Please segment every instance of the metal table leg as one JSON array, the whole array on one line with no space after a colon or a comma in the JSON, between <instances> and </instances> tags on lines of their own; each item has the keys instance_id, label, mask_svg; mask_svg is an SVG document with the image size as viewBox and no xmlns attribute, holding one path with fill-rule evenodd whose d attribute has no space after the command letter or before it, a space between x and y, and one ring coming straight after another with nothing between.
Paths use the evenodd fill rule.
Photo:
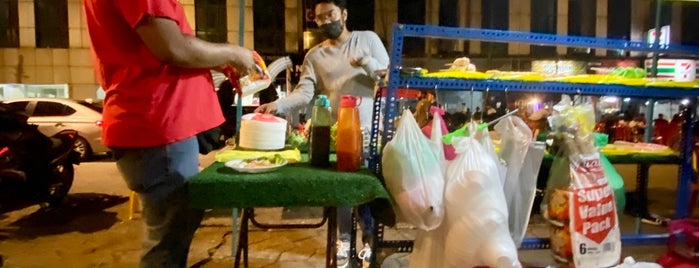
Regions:
<instances>
[{"instance_id":1,"label":"metal table leg","mask_svg":"<svg viewBox=\"0 0 699 268\"><path fill-rule=\"evenodd\" d=\"M357 227L359 223L359 216L358 207L353 207L351 215L351 219L352 227L350 233L350 247L349 256L348 262L350 263L350 267L361 267L361 261L357 255L357 248L356 244L357 236Z\"/></svg>"},{"instance_id":2,"label":"metal table leg","mask_svg":"<svg viewBox=\"0 0 699 268\"><path fill-rule=\"evenodd\" d=\"M235 263L234 268L240 268L241 254L242 252L243 263L244 261L244 267L247 268L248 266L248 222L251 217L251 214L254 215L254 209L243 209L243 214L240 226L240 230L237 250L235 256Z\"/></svg>"},{"instance_id":3,"label":"metal table leg","mask_svg":"<svg viewBox=\"0 0 699 268\"><path fill-rule=\"evenodd\" d=\"M336 230L337 216L337 207L326 207L324 213L328 223L327 232L326 258L326 268L336 267L337 260L336 257L336 249L335 245L337 240Z\"/></svg>"},{"instance_id":4,"label":"metal table leg","mask_svg":"<svg viewBox=\"0 0 699 268\"><path fill-rule=\"evenodd\" d=\"M238 232L238 216L239 216L238 212L238 208L233 208L232 211L232 218L231 235L232 239L231 248L231 256L235 256L236 252L237 252L238 240L239 237Z\"/></svg>"},{"instance_id":5,"label":"metal table leg","mask_svg":"<svg viewBox=\"0 0 699 268\"><path fill-rule=\"evenodd\" d=\"M638 164L637 166L636 195L638 204L636 210L636 218L635 231L638 235L641 230L641 224L642 219L649 215L647 204L647 189L649 169L651 167L647 164Z\"/></svg>"},{"instance_id":6,"label":"metal table leg","mask_svg":"<svg viewBox=\"0 0 699 268\"><path fill-rule=\"evenodd\" d=\"M250 222L254 226L266 229L301 229L320 228L327 223L327 235L326 258L326 267L331 268L336 267L336 249L335 245L337 240L337 207L325 207L323 219L320 222L311 224L275 224L261 223L256 220L253 208L248 208L242 209L242 215L239 234L238 245L235 255L235 263L234 267L239 268L240 266L241 258L245 268L249 266L248 259L248 254L249 250L248 246L249 226Z\"/></svg>"}]
</instances>

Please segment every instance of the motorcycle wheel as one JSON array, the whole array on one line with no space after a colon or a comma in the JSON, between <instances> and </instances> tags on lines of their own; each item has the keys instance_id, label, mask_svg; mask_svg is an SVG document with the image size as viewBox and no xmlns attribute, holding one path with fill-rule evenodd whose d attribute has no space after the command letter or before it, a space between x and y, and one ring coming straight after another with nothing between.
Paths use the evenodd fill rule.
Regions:
<instances>
[{"instance_id":1,"label":"motorcycle wheel","mask_svg":"<svg viewBox=\"0 0 699 268\"><path fill-rule=\"evenodd\" d=\"M67 195L69 191L72 186L74 178L74 166L70 163L64 163L57 166L52 170L51 179L48 191L48 200L49 206L55 206L61 203Z\"/></svg>"}]
</instances>

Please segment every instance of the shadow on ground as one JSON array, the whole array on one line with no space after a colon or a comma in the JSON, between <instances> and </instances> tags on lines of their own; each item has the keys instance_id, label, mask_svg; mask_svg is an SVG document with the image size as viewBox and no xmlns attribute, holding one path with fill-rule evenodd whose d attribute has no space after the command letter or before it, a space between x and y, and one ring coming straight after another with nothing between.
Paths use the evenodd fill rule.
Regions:
<instances>
[{"instance_id":1,"label":"shadow on ground","mask_svg":"<svg viewBox=\"0 0 699 268\"><path fill-rule=\"evenodd\" d=\"M5 239L10 238L22 240L27 240L42 236L69 233L73 232L86 233L92 233L108 229L116 223L121 221L117 216L117 212L106 211L107 209L123 203L127 201L128 197L103 194L89 193L68 194L63 204L55 208L43 209L38 209L5 226L0 227L0 239Z\"/></svg>"}]
</instances>

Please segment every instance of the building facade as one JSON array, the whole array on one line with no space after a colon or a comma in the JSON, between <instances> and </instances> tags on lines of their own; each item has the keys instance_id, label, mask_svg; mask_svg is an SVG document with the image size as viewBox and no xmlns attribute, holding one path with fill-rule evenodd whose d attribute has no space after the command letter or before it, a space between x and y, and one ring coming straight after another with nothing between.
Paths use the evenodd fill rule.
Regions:
<instances>
[{"instance_id":1,"label":"building facade","mask_svg":"<svg viewBox=\"0 0 699 268\"><path fill-rule=\"evenodd\" d=\"M643 41L653 24L655 2L651 0L349 0L349 28L359 30L372 29L390 46L392 26L395 22L539 32L563 35L577 35L616 38ZM69 84L71 98L94 98L98 87L90 56L90 44L81 0L0 0L0 83L55 84ZM216 0L180 0L184 7L189 21L199 36L210 41L239 43L248 48L258 50L261 54L278 56L292 54L302 57L305 50L318 40L313 21L312 1L308 0ZM540 47L527 44L491 44L474 41L426 40L406 40L405 52L414 58L467 56L477 58L524 58L577 56L599 57L616 56L620 57L639 56L620 52L574 50L564 47ZM673 42L678 44L685 35L692 37L692 23L688 23L687 10L697 11L697 4L674 2L663 4L663 24L671 25ZM244 24L240 25L240 2L244 2L242 12Z\"/></svg>"}]
</instances>

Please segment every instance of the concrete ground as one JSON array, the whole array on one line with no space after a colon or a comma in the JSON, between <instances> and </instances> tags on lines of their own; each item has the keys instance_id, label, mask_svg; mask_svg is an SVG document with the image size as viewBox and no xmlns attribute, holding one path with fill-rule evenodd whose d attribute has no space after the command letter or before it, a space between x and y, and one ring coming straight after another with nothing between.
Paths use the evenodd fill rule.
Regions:
<instances>
[{"instance_id":1,"label":"concrete ground","mask_svg":"<svg viewBox=\"0 0 699 268\"><path fill-rule=\"evenodd\" d=\"M76 169L76 182L64 206L45 212L35 205L0 214L0 255L2 259L1 267L137 267L142 231L142 222L138 214L133 220L129 220L129 194L113 163L108 161L84 162ZM250 235L250 267L324 267L326 229L300 230L265 230L252 227ZM229 210L207 211L207 216L195 236L189 255L188 267L230 267L234 264L231 255L231 219ZM259 220L272 222L279 221L299 223L317 221L321 211L311 208L302 209L268 208L256 210ZM651 183L650 196L651 212L667 216L673 215L674 191ZM640 261L653 261L667 250L664 245L624 246L622 256L632 256ZM548 250L522 250L518 253L523 263L541 267L554 264ZM534 216L531 221L528 236L548 237L548 227L539 216ZM388 229L386 239L411 239L415 232L410 228L399 224L398 228ZM408 267L408 254L393 254L383 263L383 267ZM625 215L621 220L623 233L634 232L634 219ZM663 233L665 228L651 225L642 224L643 233ZM652 171L667 176L667 170Z\"/></svg>"}]
</instances>

